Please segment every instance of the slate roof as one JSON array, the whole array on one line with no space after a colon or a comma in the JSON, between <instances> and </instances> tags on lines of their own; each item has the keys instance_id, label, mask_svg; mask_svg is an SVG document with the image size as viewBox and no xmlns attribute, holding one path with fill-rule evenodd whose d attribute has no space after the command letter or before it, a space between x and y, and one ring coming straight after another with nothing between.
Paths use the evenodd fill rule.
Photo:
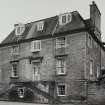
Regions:
<instances>
[{"instance_id":1,"label":"slate roof","mask_svg":"<svg viewBox=\"0 0 105 105\"><path fill-rule=\"evenodd\" d=\"M11 45L15 43L15 44L28 41L36 39L40 38L38 39L40 39L48 37L56 37L58 34L58 36L63 34L64 35L71 33L83 31L88 31L96 41L101 47L105 52L105 49L102 43L96 36L94 33L93 31L92 33L90 19L84 20L81 16L77 11L73 11L72 13L71 11L72 17L72 21L65 25L61 26L58 23L58 18L59 20L58 16L56 16L40 20L25 24L25 29L24 33L20 36L16 36L15 34L15 30L14 30L4 39L0 45L0 47L7 45ZM36 26L37 22L39 22L40 21L44 21L44 27L43 31L38 31L36 30ZM56 30L54 30L55 28L56 26Z\"/></svg>"},{"instance_id":2,"label":"slate roof","mask_svg":"<svg viewBox=\"0 0 105 105\"><path fill-rule=\"evenodd\" d=\"M18 41L30 39L35 38L41 37L52 36L52 34L56 25L57 25L55 32L53 33L55 34L65 32L74 30L78 29L85 28L85 25L80 15L77 11L73 11L75 12L71 12L72 16L72 21L69 23L63 26L60 26L56 24L58 23L58 16L56 16L40 20L39 21L45 21L44 22L44 30L42 31L37 31L36 28L36 23L39 22L37 21L25 24L25 30L23 34L21 36L17 37L15 34L15 30L14 30L2 41L1 45L11 43Z\"/></svg>"}]
</instances>

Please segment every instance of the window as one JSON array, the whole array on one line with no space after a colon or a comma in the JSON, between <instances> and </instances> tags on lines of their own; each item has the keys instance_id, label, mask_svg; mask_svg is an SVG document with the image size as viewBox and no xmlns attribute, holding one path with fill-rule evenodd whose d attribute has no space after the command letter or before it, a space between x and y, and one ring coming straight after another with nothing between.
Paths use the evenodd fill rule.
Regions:
<instances>
[{"instance_id":1,"label":"window","mask_svg":"<svg viewBox=\"0 0 105 105\"><path fill-rule=\"evenodd\" d=\"M11 55L19 55L19 47L17 46L13 46L11 49Z\"/></svg>"},{"instance_id":2,"label":"window","mask_svg":"<svg viewBox=\"0 0 105 105\"><path fill-rule=\"evenodd\" d=\"M59 83L57 86L57 95L60 96L65 96L66 94L66 85L62 83Z\"/></svg>"},{"instance_id":3,"label":"window","mask_svg":"<svg viewBox=\"0 0 105 105\"><path fill-rule=\"evenodd\" d=\"M15 34L18 36L22 34L25 30L25 25L23 24L16 24L15 27Z\"/></svg>"},{"instance_id":4,"label":"window","mask_svg":"<svg viewBox=\"0 0 105 105\"><path fill-rule=\"evenodd\" d=\"M90 35L88 38L88 47L92 47L92 39Z\"/></svg>"},{"instance_id":5,"label":"window","mask_svg":"<svg viewBox=\"0 0 105 105\"><path fill-rule=\"evenodd\" d=\"M65 37L59 37L61 38L57 38L56 41L56 48L61 48L66 47L66 41Z\"/></svg>"},{"instance_id":6,"label":"window","mask_svg":"<svg viewBox=\"0 0 105 105\"><path fill-rule=\"evenodd\" d=\"M31 51L34 52L42 50L41 49L41 41L40 40L36 40L37 41L33 41L31 44Z\"/></svg>"},{"instance_id":7,"label":"window","mask_svg":"<svg viewBox=\"0 0 105 105\"><path fill-rule=\"evenodd\" d=\"M65 59L63 58L58 58L60 59L56 59L56 71L58 75L62 75L66 73L66 66L65 68L66 64Z\"/></svg>"},{"instance_id":8,"label":"window","mask_svg":"<svg viewBox=\"0 0 105 105\"><path fill-rule=\"evenodd\" d=\"M100 74L100 67L101 66L97 65L97 78L99 78Z\"/></svg>"},{"instance_id":9,"label":"window","mask_svg":"<svg viewBox=\"0 0 105 105\"><path fill-rule=\"evenodd\" d=\"M45 22L41 21L37 23L37 31L42 31L44 27L44 23Z\"/></svg>"},{"instance_id":10,"label":"window","mask_svg":"<svg viewBox=\"0 0 105 105\"><path fill-rule=\"evenodd\" d=\"M90 60L90 75L94 76L93 75L93 71L94 67L93 60Z\"/></svg>"},{"instance_id":11,"label":"window","mask_svg":"<svg viewBox=\"0 0 105 105\"><path fill-rule=\"evenodd\" d=\"M97 48L98 46L96 41L94 41L94 47Z\"/></svg>"},{"instance_id":12,"label":"window","mask_svg":"<svg viewBox=\"0 0 105 105\"><path fill-rule=\"evenodd\" d=\"M66 15L62 16L62 23L65 24L66 22Z\"/></svg>"},{"instance_id":13,"label":"window","mask_svg":"<svg viewBox=\"0 0 105 105\"><path fill-rule=\"evenodd\" d=\"M12 64L12 70L11 77L18 77L18 70L17 72L18 68L18 64L17 63L13 63L15 64Z\"/></svg>"},{"instance_id":14,"label":"window","mask_svg":"<svg viewBox=\"0 0 105 105\"><path fill-rule=\"evenodd\" d=\"M18 95L20 98L24 98L24 88L18 88Z\"/></svg>"},{"instance_id":15,"label":"window","mask_svg":"<svg viewBox=\"0 0 105 105\"><path fill-rule=\"evenodd\" d=\"M72 18L72 17L71 13L67 13L59 15L59 23L60 25L64 25L70 22L71 22Z\"/></svg>"},{"instance_id":16,"label":"window","mask_svg":"<svg viewBox=\"0 0 105 105\"><path fill-rule=\"evenodd\" d=\"M31 63L33 64L33 81L39 81L40 79L40 63L36 62Z\"/></svg>"}]
</instances>

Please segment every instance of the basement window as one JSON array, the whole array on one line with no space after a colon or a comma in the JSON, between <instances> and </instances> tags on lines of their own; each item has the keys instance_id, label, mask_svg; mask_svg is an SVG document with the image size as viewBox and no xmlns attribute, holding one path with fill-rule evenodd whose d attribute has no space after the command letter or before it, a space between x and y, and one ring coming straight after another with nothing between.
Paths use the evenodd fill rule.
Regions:
<instances>
[{"instance_id":1,"label":"basement window","mask_svg":"<svg viewBox=\"0 0 105 105\"><path fill-rule=\"evenodd\" d=\"M57 88L57 95L60 96L66 96L66 85L63 83L58 83Z\"/></svg>"},{"instance_id":2,"label":"basement window","mask_svg":"<svg viewBox=\"0 0 105 105\"><path fill-rule=\"evenodd\" d=\"M72 14L70 13L67 13L59 15L59 25L64 25L72 21Z\"/></svg>"},{"instance_id":3,"label":"basement window","mask_svg":"<svg viewBox=\"0 0 105 105\"><path fill-rule=\"evenodd\" d=\"M24 88L18 88L18 94L19 98L24 98Z\"/></svg>"}]
</instances>

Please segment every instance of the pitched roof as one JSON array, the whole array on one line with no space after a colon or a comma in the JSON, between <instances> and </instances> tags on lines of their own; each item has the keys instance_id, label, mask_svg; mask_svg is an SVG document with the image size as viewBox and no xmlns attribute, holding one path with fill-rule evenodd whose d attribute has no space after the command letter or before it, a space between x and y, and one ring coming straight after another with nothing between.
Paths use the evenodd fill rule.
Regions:
<instances>
[{"instance_id":1,"label":"pitched roof","mask_svg":"<svg viewBox=\"0 0 105 105\"><path fill-rule=\"evenodd\" d=\"M25 29L24 33L20 36L19 37L15 35L15 30L14 30L2 41L1 45L5 45L15 42L19 41L24 40L35 38L44 37L48 36L51 37L53 32L53 30L54 32L54 35L58 33L61 33L74 30L79 29L85 28L85 25L83 20L80 15L77 11L73 11L75 12L71 12L72 16L72 21L69 23L63 26L57 25L58 21L58 16L56 16L48 18L33 22L25 24ZM37 22L38 22L40 21L44 21L44 29L42 31L38 31L36 30L36 26ZM56 28L55 32L54 29L56 26Z\"/></svg>"}]
</instances>

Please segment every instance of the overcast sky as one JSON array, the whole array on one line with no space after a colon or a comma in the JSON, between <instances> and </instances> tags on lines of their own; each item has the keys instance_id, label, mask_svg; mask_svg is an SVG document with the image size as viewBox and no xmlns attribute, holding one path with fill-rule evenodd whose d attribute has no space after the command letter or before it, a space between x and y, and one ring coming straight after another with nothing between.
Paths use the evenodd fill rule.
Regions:
<instances>
[{"instance_id":1,"label":"overcast sky","mask_svg":"<svg viewBox=\"0 0 105 105\"><path fill-rule=\"evenodd\" d=\"M26 23L34 21L41 19L46 18L53 16L58 15L65 12L72 11L70 12L77 10L81 14L83 18L88 18L89 16L89 12L90 10L89 5L91 4L92 0L0 0L0 42L13 30L14 26L14 24L19 23ZM101 23L102 29L102 38L104 42L105 40L105 7L105 0L94 0L98 6L99 10L100 9L102 16L102 25Z\"/></svg>"}]
</instances>

